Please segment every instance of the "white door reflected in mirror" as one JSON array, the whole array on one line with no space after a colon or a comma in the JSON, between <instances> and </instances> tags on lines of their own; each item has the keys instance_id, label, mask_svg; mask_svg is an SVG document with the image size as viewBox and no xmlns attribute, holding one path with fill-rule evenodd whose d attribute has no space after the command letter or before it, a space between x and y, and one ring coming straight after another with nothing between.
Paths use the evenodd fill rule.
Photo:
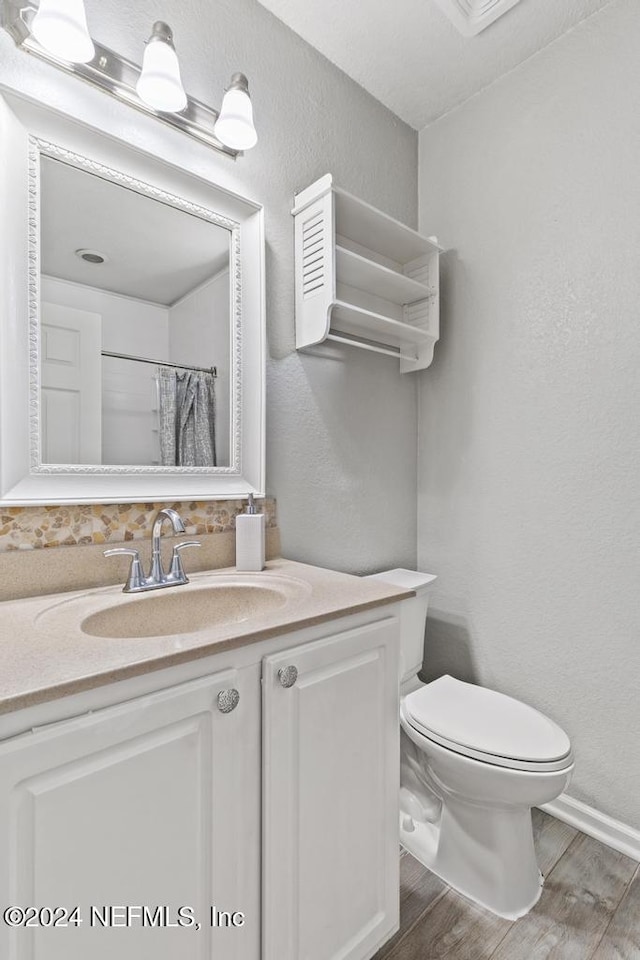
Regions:
<instances>
[{"instance_id":1,"label":"white door reflected in mirror","mask_svg":"<svg viewBox=\"0 0 640 960\"><path fill-rule=\"evenodd\" d=\"M230 464L231 419L230 410L231 298L229 275L230 230L178 207L54 158L41 156L41 447L43 464L102 464L106 465L220 467Z\"/></svg>"},{"instance_id":2,"label":"white door reflected in mirror","mask_svg":"<svg viewBox=\"0 0 640 960\"><path fill-rule=\"evenodd\" d=\"M102 405L101 334L102 317L98 314L43 301L41 305L41 420L43 461L53 463L102 463Z\"/></svg>"}]
</instances>

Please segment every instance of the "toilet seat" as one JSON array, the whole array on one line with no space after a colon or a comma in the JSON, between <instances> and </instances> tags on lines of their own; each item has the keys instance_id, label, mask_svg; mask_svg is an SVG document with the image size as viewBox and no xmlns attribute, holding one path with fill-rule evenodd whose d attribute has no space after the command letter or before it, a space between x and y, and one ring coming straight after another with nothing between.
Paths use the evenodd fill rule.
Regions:
<instances>
[{"instance_id":1,"label":"toilet seat","mask_svg":"<svg viewBox=\"0 0 640 960\"><path fill-rule=\"evenodd\" d=\"M533 772L541 772L563 770L573 763L570 742L564 731L551 720L535 709L508 696L448 676L444 676L403 697L401 708L401 718L423 737L449 750L491 765Z\"/></svg>"}]
</instances>

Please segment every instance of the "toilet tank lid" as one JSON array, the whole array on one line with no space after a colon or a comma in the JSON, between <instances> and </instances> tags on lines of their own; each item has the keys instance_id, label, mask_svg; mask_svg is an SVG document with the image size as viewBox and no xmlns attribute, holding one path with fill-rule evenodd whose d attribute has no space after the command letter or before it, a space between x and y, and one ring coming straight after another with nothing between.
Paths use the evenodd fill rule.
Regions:
<instances>
[{"instance_id":1,"label":"toilet tank lid","mask_svg":"<svg viewBox=\"0 0 640 960\"><path fill-rule=\"evenodd\" d=\"M400 568L390 570L368 576L372 579L378 579L395 586L414 591L418 593L426 589L437 577L433 575L419 571Z\"/></svg>"}]
</instances>

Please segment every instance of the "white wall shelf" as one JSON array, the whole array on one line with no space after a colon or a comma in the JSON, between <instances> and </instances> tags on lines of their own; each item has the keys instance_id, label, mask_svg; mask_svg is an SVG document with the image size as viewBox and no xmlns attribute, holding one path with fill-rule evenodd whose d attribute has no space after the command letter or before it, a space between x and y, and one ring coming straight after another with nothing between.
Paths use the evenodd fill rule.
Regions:
<instances>
[{"instance_id":1,"label":"white wall shelf","mask_svg":"<svg viewBox=\"0 0 640 960\"><path fill-rule=\"evenodd\" d=\"M334 185L329 173L296 195L292 212L295 221L296 343L298 350L314 346L328 339L400 358L400 372L410 372L426 368L432 362L434 346L439 337L439 248L435 238L427 238Z\"/></svg>"},{"instance_id":2,"label":"white wall shelf","mask_svg":"<svg viewBox=\"0 0 640 960\"><path fill-rule=\"evenodd\" d=\"M333 305L331 330L374 340L402 350L407 350L414 346L424 346L433 341L430 333L422 328L394 320L386 316L337 300Z\"/></svg>"},{"instance_id":3,"label":"white wall shelf","mask_svg":"<svg viewBox=\"0 0 640 960\"><path fill-rule=\"evenodd\" d=\"M343 283L398 304L410 303L433 295L431 290L412 278L336 244L335 252L336 260L336 273Z\"/></svg>"}]
</instances>

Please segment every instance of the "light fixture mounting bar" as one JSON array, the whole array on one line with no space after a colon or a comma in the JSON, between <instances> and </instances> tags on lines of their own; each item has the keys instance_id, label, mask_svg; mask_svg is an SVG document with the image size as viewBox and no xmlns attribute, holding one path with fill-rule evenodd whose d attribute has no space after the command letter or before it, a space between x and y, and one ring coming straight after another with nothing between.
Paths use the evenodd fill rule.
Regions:
<instances>
[{"instance_id":1,"label":"light fixture mounting bar","mask_svg":"<svg viewBox=\"0 0 640 960\"><path fill-rule=\"evenodd\" d=\"M179 113L166 113L155 110L143 102L136 93L136 85L142 68L93 40L96 54L89 63L71 63L58 58L44 49L33 37L29 25L38 8L36 4L26 0L2 0L3 26L12 37L18 47L72 75L76 76L97 87L138 110L182 131L192 138L229 157L234 159L242 152L223 145L213 132L218 115L218 111L188 96L186 108Z\"/></svg>"}]
</instances>

